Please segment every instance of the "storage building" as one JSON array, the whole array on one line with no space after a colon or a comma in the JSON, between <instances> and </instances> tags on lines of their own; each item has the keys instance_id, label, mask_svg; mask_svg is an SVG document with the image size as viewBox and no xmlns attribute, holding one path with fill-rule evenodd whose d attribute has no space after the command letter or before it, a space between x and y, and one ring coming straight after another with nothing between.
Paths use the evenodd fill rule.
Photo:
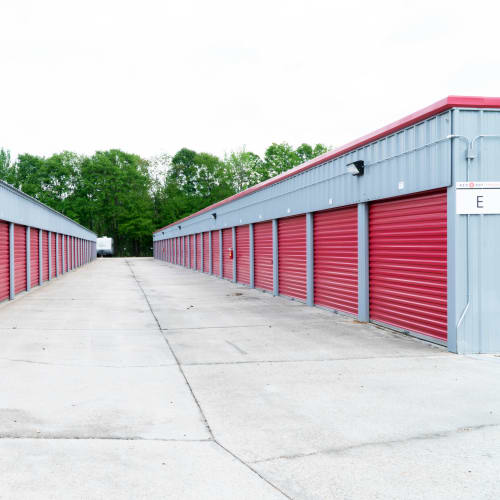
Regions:
<instances>
[{"instance_id":1,"label":"storage building","mask_svg":"<svg viewBox=\"0 0 500 500\"><path fill-rule=\"evenodd\" d=\"M383 128L156 231L153 236L155 258L204 272L351 316L363 322L370 321L442 345L456 353L484 353L500 351L500 267L498 260L500 245L500 98L450 96Z\"/></svg>"},{"instance_id":2,"label":"storage building","mask_svg":"<svg viewBox=\"0 0 500 500\"><path fill-rule=\"evenodd\" d=\"M89 262L95 258L95 247L96 235L74 221L0 180L0 302L11 299L19 294Z\"/></svg>"}]
</instances>

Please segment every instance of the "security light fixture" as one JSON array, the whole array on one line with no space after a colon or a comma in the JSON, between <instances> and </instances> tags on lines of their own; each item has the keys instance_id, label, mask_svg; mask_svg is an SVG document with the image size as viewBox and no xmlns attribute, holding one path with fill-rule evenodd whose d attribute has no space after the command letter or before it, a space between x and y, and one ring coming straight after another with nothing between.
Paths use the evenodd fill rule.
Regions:
<instances>
[{"instance_id":1,"label":"security light fixture","mask_svg":"<svg viewBox=\"0 0 500 500\"><path fill-rule=\"evenodd\" d=\"M362 160L358 160L351 163L347 164L347 172L353 175L354 176L359 176L363 175L364 171L364 161Z\"/></svg>"},{"instance_id":2,"label":"security light fixture","mask_svg":"<svg viewBox=\"0 0 500 500\"><path fill-rule=\"evenodd\" d=\"M211 214L214 220L217 218L217 214L215 212Z\"/></svg>"},{"instance_id":3,"label":"security light fixture","mask_svg":"<svg viewBox=\"0 0 500 500\"><path fill-rule=\"evenodd\" d=\"M180 226L179 224L178 229L181 230L181 225Z\"/></svg>"}]
</instances>

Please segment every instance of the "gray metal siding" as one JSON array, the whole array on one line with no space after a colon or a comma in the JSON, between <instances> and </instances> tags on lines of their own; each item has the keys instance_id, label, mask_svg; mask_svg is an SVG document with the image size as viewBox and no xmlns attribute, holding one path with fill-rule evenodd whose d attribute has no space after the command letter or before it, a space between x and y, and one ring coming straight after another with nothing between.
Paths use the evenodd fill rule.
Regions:
<instances>
[{"instance_id":1,"label":"gray metal siding","mask_svg":"<svg viewBox=\"0 0 500 500\"><path fill-rule=\"evenodd\" d=\"M451 278L454 282L449 284L453 294L448 300L453 300L452 308L454 325L457 329L456 342L450 349L460 353L500 352L500 335L498 325L500 306L500 267L497 263L500 245L500 215L455 215L455 189L454 184L449 190L449 216L454 218L454 226L453 271ZM469 181L500 181L500 110L490 110L455 109L453 113L454 133L466 137L471 140L480 135L493 135L494 137L477 138L475 142L469 173ZM467 144L465 140L456 138L453 147L454 182L466 180L467 174Z\"/></svg>"},{"instance_id":2,"label":"gray metal siding","mask_svg":"<svg viewBox=\"0 0 500 500\"><path fill-rule=\"evenodd\" d=\"M22 225L38 228L57 233L70 235L92 241L96 241L96 235L92 232L65 216L16 189L4 182L0 180L0 219Z\"/></svg>"},{"instance_id":3,"label":"gray metal siding","mask_svg":"<svg viewBox=\"0 0 500 500\"><path fill-rule=\"evenodd\" d=\"M218 216L215 220L209 212L180 223L181 229L176 225L154 234L154 240L235 226L310 212L449 186L451 181L450 155L451 141L447 138L451 131L451 111L447 111L308 170L214 209ZM365 160L365 175L356 177L346 172L346 164L359 159Z\"/></svg>"}]
</instances>

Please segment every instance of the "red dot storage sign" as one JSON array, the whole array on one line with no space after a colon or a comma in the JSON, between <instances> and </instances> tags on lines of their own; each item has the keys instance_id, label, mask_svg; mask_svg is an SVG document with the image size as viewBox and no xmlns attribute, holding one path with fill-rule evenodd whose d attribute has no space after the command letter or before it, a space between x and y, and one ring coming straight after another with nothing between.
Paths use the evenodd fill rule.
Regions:
<instances>
[{"instance_id":1,"label":"red dot storage sign","mask_svg":"<svg viewBox=\"0 0 500 500\"><path fill-rule=\"evenodd\" d=\"M500 214L500 182L463 181L456 183L456 214Z\"/></svg>"}]
</instances>

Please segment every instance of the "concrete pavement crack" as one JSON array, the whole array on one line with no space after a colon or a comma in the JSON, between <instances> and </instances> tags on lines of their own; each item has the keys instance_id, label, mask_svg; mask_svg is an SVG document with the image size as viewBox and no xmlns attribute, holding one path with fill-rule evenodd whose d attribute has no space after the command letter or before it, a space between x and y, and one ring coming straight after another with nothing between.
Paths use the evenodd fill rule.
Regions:
<instances>
[{"instance_id":1,"label":"concrete pavement crack","mask_svg":"<svg viewBox=\"0 0 500 500\"><path fill-rule=\"evenodd\" d=\"M0 361L14 362L32 364L48 366L65 367L104 368L126 369L127 368L155 368L162 367L175 366L175 363L160 364L154 365L101 365L83 364L61 363L54 363L50 362L20 359L5 358L1 357Z\"/></svg>"},{"instance_id":2,"label":"concrete pavement crack","mask_svg":"<svg viewBox=\"0 0 500 500\"><path fill-rule=\"evenodd\" d=\"M157 325L159 331L170 351L175 361L180 372L184 379L193 399L197 406L207 431L212 440L214 440L214 436L198 400L190 384L179 360L177 356L163 332L159 321L154 311L147 295L144 290L127 258L126 262L135 281L142 293L144 298Z\"/></svg>"},{"instance_id":3,"label":"concrete pavement crack","mask_svg":"<svg viewBox=\"0 0 500 500\"><path fill-rule=\"evenodd\" d=\"M108 436L101 437L95 436L47 436L41 435L39 436L25 435L4 434L0 436L0 440L73 440L86 441L84 440L93 441L97 440L110 441L143 441L166 442L184 442L203 443L205 442L210 443L214 441L211 439L199 439L157 438L127 437L116 436L118 437Z\"/></svg>"},{"instance_id":4,"label":"concrete pavement crack","mask_svg":"<svg viewBox=\"0 0 500 500\"><path fill-rule=\"evenodd\" d=\"M202 408L200 403L195 394L178 358L167 337L162 330L160 323L154 311L147 295L141 285L132 267L127 258L126 262L130 270L132 275L141 291L158 326L159 331L166 343L177 364L178 368L184 379L203 419L204 423L212 441L220 447L224 451L252 472L271 487L288 499L292 500L292 498L260 473L248 463L246 462L219 442L215 437Z\"/></svg>"},{"instance_id":5,"label":"concrete pavement crack","mask_svg":"<svg viewBox=\"0 0 500 500\"><path fill-rule=\"evenodd\" d=\"M461 432L468 432L491 428L499 427L500 423L486 424L468 427L467 426L440 432L423 434L400 439L381 441L376 441L341 447L328 448L311 452L284 455L257 460L250 462L252 464L257 464L271 462L279 460L291 460L325 454L324 455L341 453L373 446L391 446L416 441L420 441L445 438Z\"/></svg>"},{"instance_id":6,"label":"concrete pavement crack","mask_svg":"<svg viewBox=\"0 0 500 500\"><path fill-rule=\"evenodd\" d=\"M314 359L314 358L309 359L265 360L241 360L218 362L199 362L183 363L183 366L189 367L194 366L207 366L230 365L262 364L273 364L298 363L319 362L354 361L365 361L374 359L378 360L389 359L419 359L428 358L432 359L440 357L448 357L448 354L440 354L430 355L426 354L421 356L405 356L401 355L395 356L379 356L357 357L331 358Z\"/></svg>"}]
</instances>

